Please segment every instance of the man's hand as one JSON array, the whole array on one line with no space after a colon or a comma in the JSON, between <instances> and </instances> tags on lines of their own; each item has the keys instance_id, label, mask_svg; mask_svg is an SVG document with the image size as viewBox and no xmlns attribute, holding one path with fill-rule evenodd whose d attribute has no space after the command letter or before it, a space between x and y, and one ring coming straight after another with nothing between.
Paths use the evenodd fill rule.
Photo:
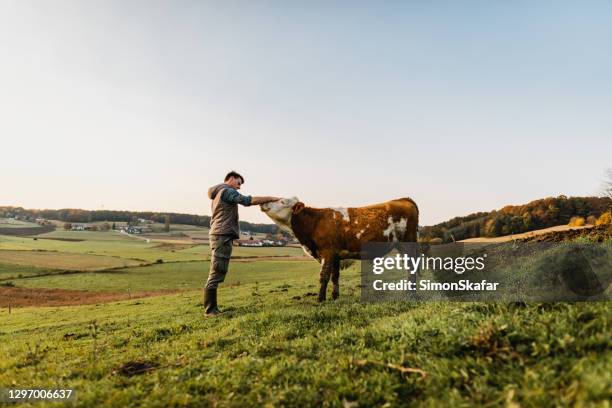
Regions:
<instances>
[{"instance_id":1,"label":"man's hand","mask_svg":"<svg viewBox=\"0 0 612 408\"><path fill-rule=\"evenodd\" d=\"M258 205L263 204L274 201L280 200L280 198L279 197L265 196L253 196L251 200L251 205Z\"/></svg>"}]
</instances>

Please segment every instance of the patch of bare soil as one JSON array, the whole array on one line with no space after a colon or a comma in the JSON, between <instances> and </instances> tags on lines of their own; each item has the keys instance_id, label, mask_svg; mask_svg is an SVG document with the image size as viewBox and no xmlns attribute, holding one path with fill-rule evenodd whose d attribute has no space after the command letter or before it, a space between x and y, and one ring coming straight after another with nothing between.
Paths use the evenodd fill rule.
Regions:
<instances>
[{"instance_id":1,"label":"patch of bare soil","mask_svg":"<svg viewBox=\"0 0 612 408\"><path fill-rule=\"evenodd\" d=\"M0 308L4 308L9 306L14 307L64 306L68 306L103 303L170 294L180 292L177 290L140 291L131 293L125 292L98 292L78 290L39 288L5 287L0 286Z\"/></svg>"},{"instance_id":2,"label":"patch of bare soil","mask_svg":"<svg viewBox=\"0 0 612 408\"><path fill-rule=\"evenodd\" d=\"M65 238L43 237L39 237L39 239L44 240L52 240L70 242L81 242L85 241L84 239L72 238Z\"/></svg>"},{"instance_id":3,"label":"patch of bare soil","mask_svg":"<svg viewBox=\"0 0 612 408\"><path fill-rule=\"evenodd\" d=\"M580 229L575 229L560 231L556 231L545 234L528 237L521 240L524 242L563 242L572 241L581 238L586 238L594 242L603 242L612 238L612 225L603 225L590 228Z\"/></svg>"},{"instance_id":4,"label":"patch of bare soil","mask_svg":"<svg viewBox=\"0 0 612 408\"><path fill-rule=\"evenodd\" d=\"M13 228L0 228L0 235L19 236L32 236L47 233L55 230L55 226L51 225L45 225L43 226L35 227Z\"/></svg>"},{"instance_id":5,"label":"patch of bare soil","mask_svg":"<svg viewBox=\"0 0 612 408\"><path fill-rule=\"evenodd\" d=\"M267 261L272 260L283 261L305 261L312 260L312 258L305 256L252 256L246 257L234 256L231 258L232 262L244 262Z\"/></svg>"},{"instance_id":6,"label":"patch of bare soil","mask_svg":"<svg viewBox=\"0 0 612 408\"><path fill-rule=\"evenodd\" d=\"M559 225L551 227L522 233L490 238L485 237L481 237L471 238L463 240L457 242L485 242L498 243L526 239L536 236L540 235L544 235L555 232L563 232L573 230L577 230L577 231L594 227L590 225L580 226Z\"/></svg>"},{"instance_id":7,"label":"patch of bare soil","mask_svg":"<svg viewBox=\"0 0 612 408\"><path fill-rule=\"evenodd\" d=\"M124 364L116 370L114 372L117 374L124 376L129 377L146 373L155 369L160 365L155 362L151 361L139 360L134 360L136 361L131 361Z\"/></svg>"},{"instance_id":8,"label":"patch of bare soil","mask_svg":"<svg viewBox=\"0 0 612 408\"><path fill-rule=\"evenodd\" d=\"M174 251L186 249L187 249L192 247L196 245L187 243L185 244L180 244L167 242L163 242L153 247L153 248L166 251Z\"/></svg>"}]
</instances>

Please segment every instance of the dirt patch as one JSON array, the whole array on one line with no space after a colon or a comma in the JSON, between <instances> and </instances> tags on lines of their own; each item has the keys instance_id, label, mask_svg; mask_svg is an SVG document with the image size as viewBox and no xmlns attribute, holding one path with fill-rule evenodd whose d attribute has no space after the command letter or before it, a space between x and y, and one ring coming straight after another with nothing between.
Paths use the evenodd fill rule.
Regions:
<instances>
[{"instance_id":1,"label":"dirt patch","mask_svg":"<svg viewBox=\"0 0 612 408\"><path fill-rule=\"evenodd\" d=\"M115 373L124 376L130 377L135 375L139 375L151 371L155 369L160 365L155 362L151 361L139 360L134 360L126 363L113 372Z\"/></svg>"},{"instance_id":2,"label":"dirt patch","mask_svg":"<svg viewBox=\"0 0 612 408\"><path fill-rule=\"evenodd\" d=\"M555 232L563 232L576 230L576 231L593 228L591 225L579 226L560 225L551 227L522 233L490 238L482 237L471 238L458 241L459 242L487 242L496 243L507 242L531 238L540 235L546 235Z\"/></svg>"},{"instance_id":3,"label":"dirt patch","mask_svg":"<svg viewBox=\"0 0 612 408\"><path fill-rule=\"evenodd\" d=\"M39 237L39 239L44 240L54 240L58 241L75 242L81 242L85 241L84 239L72 238L61 238L43 237Z\"/></svg>"},{"instance_id":4,"label":"dirt patch","mask_svg":"<svg viewBox=\"0 0 612 408\"><path fill-rule=\"evenodd\" d=\"M580 229L574 229L562 231L556 231L523 239L522 242L563 242L572 241L581 238L585 238L595 242L603 242L612 238L612 226L606 225Z\"/></svg>"},{"instance_id":5,"label":"dirt patch","mask_svg":"<svg viewBox=\"0 0 612 408\"><path fill-rule=\"evenodd\" d=\"M160 244L152 248L154 248L159 250L168 251L173 251L182 250L186 249L191 248L196 245L187 243L185 244L180 244L174 243L164 242Z\"/></svg>"},{"instance_id":6,"label":"dirt patch","mask_svg":"<svg viewBox=\"0 0 612 408\"><path fill-rule=\"evenodd\" d=\"M237 256L232 256L232 262L244 262L267 261L273 260L280 261L308 261L313 259L306 256L247 256L243 257Z\"/></svg>"},{"instance_id":7,"label":"dirt patch","mask_svg":"<svg viewBox=\"0 0 612 408\"><path fill-rule=\"evenodd\" d=\"M19 236L30 236L42 234L50 232L55 230L55 226L51 225L47 225L43 226L35 227L13 228L0 228L0 235Z\"/></svg>"},{"instance_id":8,"label":"dirt patch","mask_svg":"<svg viewBox=\"0 0 612 408\"><path fill-rule=\"evenodd\" d=\"M76 290L37 288L10 287L0 286L0 308L6 308L9 304L13 307L65 306L105 303L116 301L163 295L167 294L178 293L178 290L141 291L132 293L124 292L99 292Z\"/></svg>"}]
</instances>

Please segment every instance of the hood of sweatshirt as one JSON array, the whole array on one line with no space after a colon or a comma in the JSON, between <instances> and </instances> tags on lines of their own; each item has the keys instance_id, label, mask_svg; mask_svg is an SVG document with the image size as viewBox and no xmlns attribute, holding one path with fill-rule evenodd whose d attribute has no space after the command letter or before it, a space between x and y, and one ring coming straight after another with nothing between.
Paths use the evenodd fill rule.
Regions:
<instances>
[{"instance_id":1,"label":"hood of sweatshirt","mask_svg":"<svg viewBox=\"0 0 612 408\"><path fill-rule=\"evenodd\" d=\"M230 188L232 187L227 184L223 183L210 187L208 190L208 197L212 200L214 200L217 195L222 189L226 188Z\"/></svg>"}]
</instances>

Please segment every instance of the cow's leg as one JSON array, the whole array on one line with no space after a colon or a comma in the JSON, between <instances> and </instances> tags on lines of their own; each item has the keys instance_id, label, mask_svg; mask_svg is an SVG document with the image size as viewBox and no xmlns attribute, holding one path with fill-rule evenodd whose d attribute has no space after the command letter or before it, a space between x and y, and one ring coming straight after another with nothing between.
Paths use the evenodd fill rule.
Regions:
<instances>
[{"instance_id":1,"label":"cow's leg","mask_svg":"<svg viewBox=\"0 0 612 408\"><path fill-rule=\"evenodd\" d=\"M332 257L323 257L321 260L320 283L320 288L318 297L318 301L322 302L326 300L326 296L327 286L329 281L332 274L332 270L333 264Z\"/></svg>"},{"instance_id":2,"label":"cow's leg","mask_svg":"<svg viewBox=\"0 0 612 408\"><path fill-rule=\"evenodd\" d=\"M333 267L331 275L331 279L333 286L332 295L332 299L336 300L339 296L339 282L340 264L340 260L336 258L332 261L332 267Z\"/></svg>"}]
</instances>

